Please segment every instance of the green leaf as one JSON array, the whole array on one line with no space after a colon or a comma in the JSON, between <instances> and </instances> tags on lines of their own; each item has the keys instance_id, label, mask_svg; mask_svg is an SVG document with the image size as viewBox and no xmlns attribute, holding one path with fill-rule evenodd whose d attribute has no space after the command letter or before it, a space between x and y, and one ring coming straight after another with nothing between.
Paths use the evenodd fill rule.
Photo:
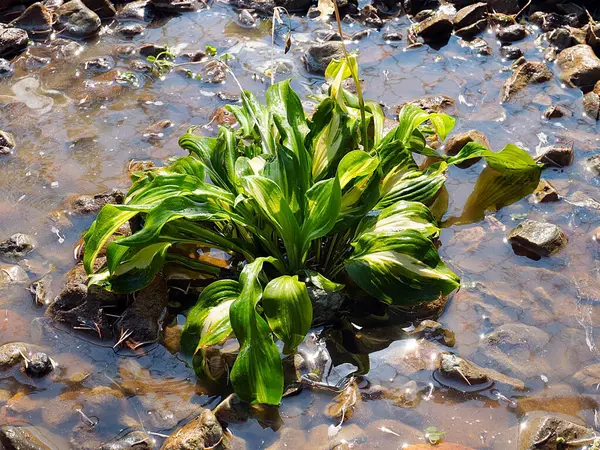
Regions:
<instances>
[{"instance_id":1,"label":"green leaf","mask_svg":"<svg viewBox=\"0 0 600 450\"><path fill-rule=\"evenodd\" d=\"M361 150L355 150L345 155L340 162L337 169L337 174L339 178L342 190L351 181L356 178L366 176L372 174L377 168L379 164L379 158L369 156L369 154Z\"/></svg>"},{"instance_id":2,"label":"green leaf","mask_svg":"<svg viewBox=\"0 0 600 450\"><path fill-rule=\"evenodd\" d=\"M258 277L262 269L264 262L274 262L274 258L259 258L245 267L240 276L241 293L230 307L230 320L234 333L240 344L240 351L230 374L230 378L235 391L242 399L252 403L261 403L275 405L280 403L283 392L283 371L279 352L271 336L271 330L268 324L256 311L256 306L262 297L263 293Z\"/></svg>"},{"instance_id":3,"label":"green leaf","mask_svg":"<svg viewBox=\"0 0 600 450\"><path fill-rule=\"evenodd\" d=\"M262 300L263 308L268 324L278 338L282 340L287 348L292 351L303 341L310 328L312 321L312 305L305 284L299 281L297 276L289 276L285 275L272 280L265 287Z\"/></svg>"},{"instance_id":4,"label":"green leaf","mask_svg":"<svg viewBox=\"0 0 600 450\"><path fill-rule=\"evenodd\" d=\"M321 181L313 185L306 194L307 208L306 218L301 228L302 250L302 258L306 255L313 240L326 235L334 226L337 222L341 207L341 191L339 181L337 177L330 179Z\"/></svg>"},{"instance_id":5,"label":"green leaf","mask_svg":"<svg viewBox=\"0 0 600 450\"><path fill-rule=\"evenodd\" d=\"M306 275L309 282L316 287L325 291L328 293L332 293L340 291L345 287L343 284L337 283L330 280L318 272L311 270L306 269L301 272Z\"/></svg>"},{"instance_id":6,"label":"green leaf","mask_svg":"<svg viewBox=\"0 0 600 450\"><path fill-rule=\"evenodd\" d=\"M379 300L392 304L409 306L436 299L441 295L447 295L459 286L459 278L443 264L432 241L415 230L407 230L400 232L376 233L371 232L362 234L352 245L356 249L352 256L346 260L345 265L348 275L364 290Z\"/></svg>"},{"instance_id":7,"label":"green leaf","mask_svg":"<svg viewBox=\"0 0 600 450\"><path fill-rule=\"evenodd\" d=\"M186 356L191 357L196 351L201 339L206 333L202 331L210 328L205 326L205 320L210 313L212 309L224 304L229 304L239 296L240 292L240 287L238 281L225 279L216 281L204 288L193 308L188 312L186 322L183 328L181 338L182 350ZM211 321L212 325L216 321ZM229 313L229 307L226 312ZM228 315L226 313L228 322Z\"/></svg>"},{"instance_id":8,"label":"green leaf","mask_svg":"<svg viewBox=\"0 0 600 450\"><path fill-rule=\"evenodd\" d=\"M394 179L389 179L384 189L382 197L376 208L384 208L392 205L398 201L403 200L419 202L427 205L431 204L446 181L446 176L445 172L447 167L445 163L441 163L436 166L426 169L426 171L414 170L410 170L403 173L398 177Z\"/></svg>"},{"instance_id":9,"label":"green leaf","mask_svg":"<svg viewBox=\"0 0 600 450\"><path fill-rule=\"evenodd\" d=\"M205 50L207 55L210 56L214 56L217 54L217 50L216 47L210 45L206 45Z\"/></svg>"}]
</instances>

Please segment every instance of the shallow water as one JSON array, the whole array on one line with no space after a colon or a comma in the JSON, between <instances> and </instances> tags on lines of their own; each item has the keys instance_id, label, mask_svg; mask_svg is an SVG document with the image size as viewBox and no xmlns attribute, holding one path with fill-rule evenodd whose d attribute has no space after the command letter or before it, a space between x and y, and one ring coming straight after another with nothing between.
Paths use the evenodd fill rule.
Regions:
<instances>
[{"instance_id":1,"label":"shallow water","mask_svg":"<svg viewBox=\"0 0 600 450\"><path fill-rule=\"evenodd\" d=\"M600 361L599 266L600 245L590 237L600 222L600 211L563 201L536 205L529 197L475 224L444 229L440 254L463 280L462 290L453 296L439 322L456 334L456 346L452 349L420 339L398 342L370 354L369 383L395 389L414 379L424 396L416 408L402 408L387 400L363 400L339 432L329 426L339 424L323 413L333 394L309 388L283 401L279 411L284 423L277 432L256 420L230 427L239 449L327 448L343 439L356 448L397 448L426 441L422 430L432 426L446 433L444 440L482 449L515 449L520 427L526 427L529 418L549 410L591 427L597 426L597 393L581 394L571 378L574 372ZM71 224L51 222L49 215L63 206L68 195L128 187L127 166L130 159L162 161L185 153L177 145L178 138L190 125L200 125L207 134L216 131L210 115L224 103L216 94L237 95L239 88L230 76L224 84L211 85L173 73L161 81L138 72L139 88L113 82L115 71L129 71L135 59L115 56L117 45L166 44L182 53L212 45L236 57L230 64L242 86L262 98L269 81L263 72L271 65L270 23L250 31L235 24L236 14L226 5L216 3L209 9L176 17L132 40L121 39L108 25L97 42L84 45L81 52L38 69L26 69L25 54L16 63L16 74L0 83L0 128L16 135L18 145L14 154L0 158L0 238L19 232L35 236L37 251L23 263L32 281L51 272L56 293L64 275L73 265L73 249L93 217L69 217ZM44 312L21 286L0 293L0 344L19 340L44 346L60 368L49 379L35 380L16 372L0 376L0 423L33 424L55 449L71 448L72 442L90 444L72 448L93 448L122 432L141 427L154 434L157 444L202 405L214 407L220 398L207 395L183 361L158 344L144 349L144 356L115 348L84 333L59 331L40 319ZM426 46L407 50L405 41L393 45L382 42L380 32L373 30L367 38L348 47L358 50L366 97L383 102L388 116L393 118L397 104L426 95L445 94L455 99L456 131L476 129L486 133L494 151L515 142L533 154L546 143L564 142L575 146L575 164L565 169L546 169L543 174L566 199L579 190L598 201L600 181L585 169L584 160L600 151L597 123L583 116L580 90L563 87L557 79L539 86L532 86L510 103L500 104L500 89L511 72L503 70L511 63L501 60L493 33L483 35L493 49L493 56L481 56L454 37L439 51ZM527 392L502 387L464 394L437 384L430 370L418 371L420 361L442 351L452 351L482 366L493 368L525 380ZM505 239L508 232L524 217L561 225L570 243L560 254L536 262L515 255ZM285 26L278 31L274 58L291 72L277 75L277 80L294 76L293 86L305 99L325 81L304 71L300 58L315 29L330 27L303 17L292 17L294 44L287 55L282 54ZM517 367L507 368L486 353L485 335L504 324L522 323L542 330L541 344L523 341L504 349ZM451 168L447 185L451 198L448 216L458 215L482 168L480 163L466 170ZM81 66L87 58L112 55L116 68L104 75L88 75ZM143 136L145 128L165 118L175 122L162 139L150 142ZM573 117L549 121L541 117L549 104L563 104L573 111ZM528 60L543 59L534 34L519 44ZM333 368L328 381L334 383L351 371L349 363ZM40 43L28 51L40 57L50 52ZM409 19L401 17L392 23L405 32ZM361 27L344 25L348 34ZM106 83L97 90L89 83Z\"/></svg>"}]
</instances>

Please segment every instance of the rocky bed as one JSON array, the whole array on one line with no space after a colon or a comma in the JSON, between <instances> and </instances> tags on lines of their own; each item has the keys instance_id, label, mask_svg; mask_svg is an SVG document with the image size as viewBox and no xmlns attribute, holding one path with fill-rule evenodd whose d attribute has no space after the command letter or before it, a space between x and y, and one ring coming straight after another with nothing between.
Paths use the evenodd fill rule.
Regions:
<instances>
[{"instance_id":1,"label":"rocky bed","mask_svg":"<svg viewBox=\"0 0 600 450\"><path fill-rule=\"evenodd\" d=\"M194 0L145 0L119 3L108 0L47 0L43 2L8 0L0 4L0 100L5 108L0 118L0 163L8 181L0 182L1 191L20 193L6 205L10 218L22 198L39 196L41 203L3 224L7 231L0 246L0 448L62 449L319 448L428 448L425 429L432 425L445 432L443 448L508 449L557 449L567 442L593 445L598 407L598 278L594 271L600 251L600 154L596 122L600 117L600 27L595 2L492 0L482 2L417 0L339 3L349 49L359 48L367 94L382 102L391 121L399 104L409 100L426 109L456 113L462 125L442 149L451 156L468 141L480 142L499 150L497 127L505 127L508 140L522 140L546 167L541 184L531 197L476 224L464 223L443 232L442 251L461 273L465 286L451 299L407 315L405 324L358 331L350 322L316 332L286 364L288 393L279 411L244 404L236 396L216 396L228 388L201 385L177 354L183 312L202 287L173 273L158 277L149 288L128 298L89 287L80 260L79 234L105 203L122 203L126 175L136 167L153 165L176 153L177 135L199 116L207 134L233 119L220 108L225 101L237 101L237 87L219 64L212 64L202 44L220 45L218 33L177 52L176 63L192 63L202 80L187 80L187 68L163 80L152 75L146 58L161 53L182 22L191 31L216 17L205 2ZM247 53L263 52L257 63L269 62L270 31L260 31L277 5L295 13L292 56L275 66L279 78L300 72L309 94L320 91L327 62L344 54L337 35L314 3L303 0L265 1L241 0L213 7L235 26L243 45L230 64L245 86L259 92L272 70L248 69ZM90 195L72 194L71 172L60 172L75 159L88 179L75 178L74 185ZM102 137L103 122L126 144L110 156L115 145ZM44 163L44 152L67 141L68 154ZM122 112L144 118L130 134L126 127ZM74 119L52 122L44 118L53 115L99 119L73 125ZM368 371L342 384L346 375L369 362ZM287 29L281 24L276 41L281 56ZM516 109L535 111L519 124ZM466 186L476 168L464 168ZM53 188L59 186L51 198L37 192ZM440 78L420 71L429 64ZM222 370L224 358L216 359L215 370ZM450 213L461 214L460 205L451 205ZM451 64L468 60L463 70ZM139 86L122 77L131 73Z\"/></svg>"}]
</instances>

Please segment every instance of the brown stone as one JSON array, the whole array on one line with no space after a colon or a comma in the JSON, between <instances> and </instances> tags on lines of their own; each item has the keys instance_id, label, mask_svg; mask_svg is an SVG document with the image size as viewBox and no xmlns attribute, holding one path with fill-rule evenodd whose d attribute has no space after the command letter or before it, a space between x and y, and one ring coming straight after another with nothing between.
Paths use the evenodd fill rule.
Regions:
<instances>
[{"instance_id":1,"label":"brown stone","mask_svg":"<svg viewBox=\"0 0 600 450\"><path fill-rule=\"evenodd\" d=\"M547 180L541 179L539 184L533 194L535 198L537 203L542 203L555 202L560 200L560 196L555 188Z\"/></svg>"},{"instance_id":2,"label":"brown stone","mask_svg":"<svg viewBox=\"0 0 600 450\"><path fill-rule=\"evenodd\" d=\"M481 144L488 148L491 147L487 138L483 133L476 130L470 130L452 135L445 143L443 149L444 153L449 156L454 156L459 153L462 148L469 143L473 142ZM474 158L457 165L461 168L467 168L478 162L482 158Z\"/></svg>"},{"instance_id":3,"label":"brown stone","mask_svg":"<svg viewBox=\"0 0 600 450\"><path fill-rule=\"evenodd\" d=\"M585 92L589 92L600 79L600 60L589 45L580 44L566 49L560 52L558 56L557 63L562 72L561 75L561 80L569 85L579 87Z\"/></svg>"},{"instance_id":4,"label":"brown stone","mask_svg":"<svg viewBox=\"0 0 600 450\"><path fill-rule=\"evenodd\" d=\"M511 99L518 93L525 89L528 85L544 83L552 79L553 74L544 62L524 62L524 63L515 68L512 74L505 84L502 90L502 101L505 102Z\"/></svg>"}]
</instances>

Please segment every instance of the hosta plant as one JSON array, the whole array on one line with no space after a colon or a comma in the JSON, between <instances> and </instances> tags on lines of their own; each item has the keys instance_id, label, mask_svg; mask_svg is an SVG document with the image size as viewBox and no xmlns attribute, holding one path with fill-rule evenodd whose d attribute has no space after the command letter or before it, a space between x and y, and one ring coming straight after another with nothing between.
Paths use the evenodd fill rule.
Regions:
<instances>
[{"instance_id":1,"label":"hosta plant","mask_svg":"<svg viewBox=\"0 0 600 450\"><path fill-rule=\"evenodd\" d=\"M106 246L107 264L90 279L116 292L133 292L146 286L165 265L178 265L217 280L204 289L188 315L182 339L183 348L191 353L197 373L206 372L211 350L235 338L240 346L228 378L238 395L249 402L279 404L283 390L281 354L294 352L312 325L312 307L307 282L329 292L341 290L350 282L376 301L409 307L449 294L459 287L459 278L441 260L435 244L441 229L431 208L439 199L450 165L481 156L502 182L493 183L478 196L482 208L499 207L522 196L524 186L531 191L539 182L540 168L526 152L510 144L497 154L479 144L469 143L454 157L441 156L429 145L444 141L456 121L446 114L431 114L411 105L402 107L396 127L384 134L384 117L378 104L360 99L341 88L342 79L358 73L355 57L333 62L326 73L332 85L310 117L287 80L273 85L266 91L266 105L261 104L250 92L243 92L241 105L228 106L239 126L219 129L217 138L187 132L178 143L191 154L174 160L170 165L134 174L132 186L123 205L106 205L85 236L84 266L91 275L97 255L120 225L140 215L142 226L130 236L116 239ZM219 248L245 264L236 279L220 279L221 268L189 255L189 246ZM413 154L436 157L436 162L421 170Z\"/></svg>"}]
</instances>

